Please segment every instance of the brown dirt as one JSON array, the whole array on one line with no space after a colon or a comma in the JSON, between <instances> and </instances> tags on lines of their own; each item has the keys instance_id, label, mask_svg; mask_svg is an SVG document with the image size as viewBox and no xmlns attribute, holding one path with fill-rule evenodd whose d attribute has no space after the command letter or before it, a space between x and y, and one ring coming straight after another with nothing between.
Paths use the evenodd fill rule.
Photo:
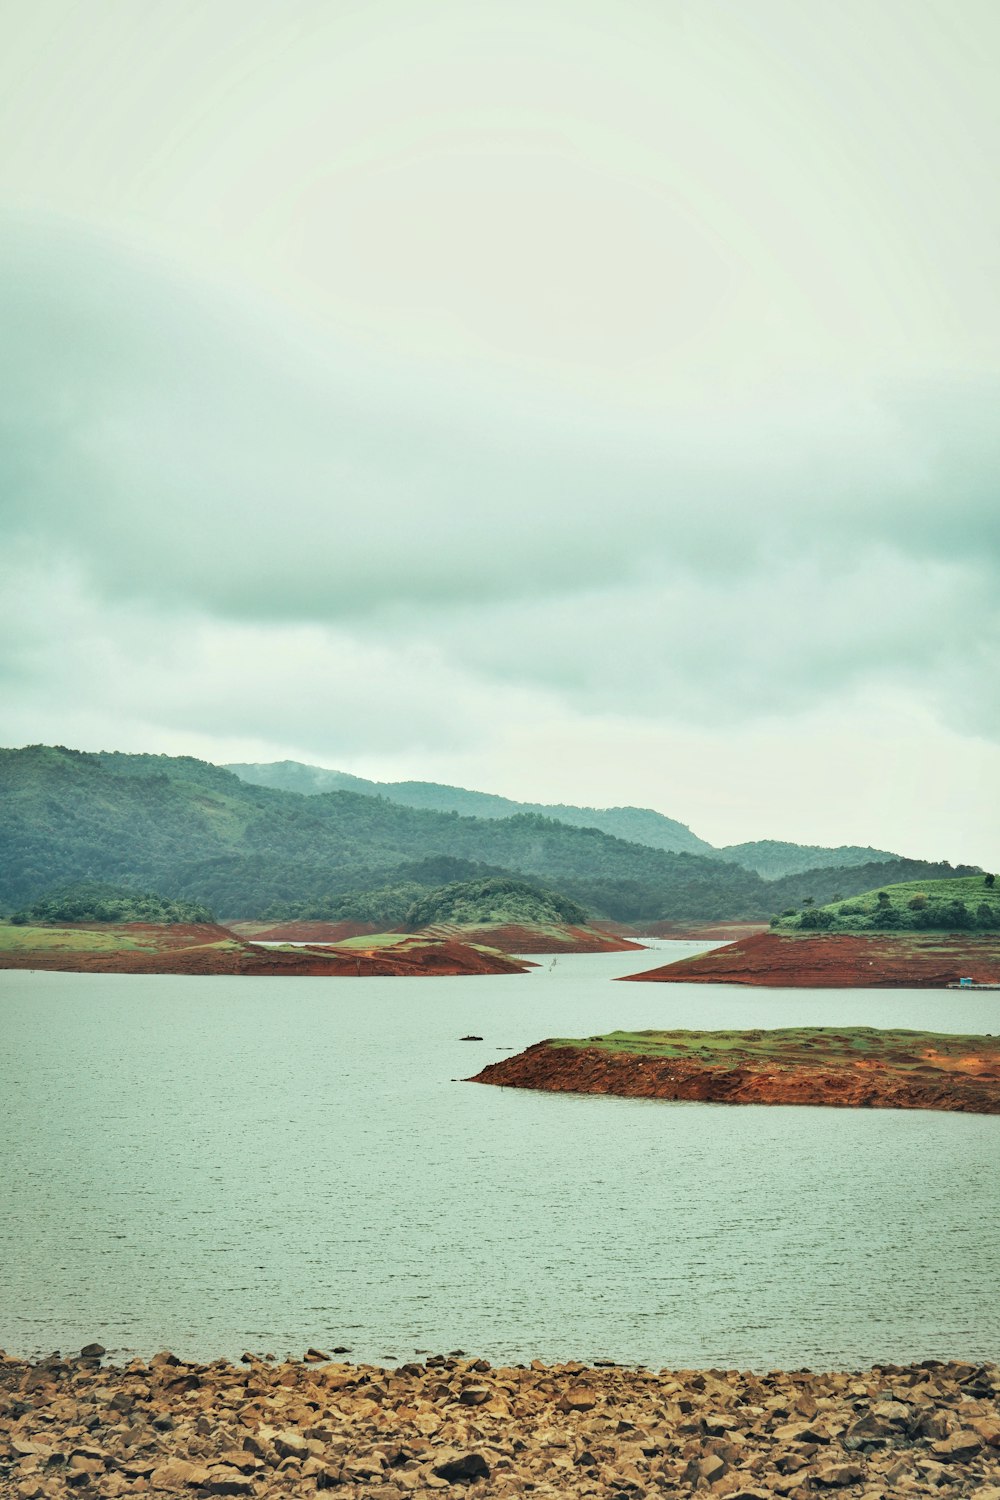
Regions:
<instances>
[{"instance_id":1,"label":"brown dirt","mask_svg":"<svg viewBox=\"0 0 1000 1500\"><path fill-rule=\"evenodd\" d=\"M720 922L663 921L637 924L636 929L637 935L679 940L714 940L730 942L768 930L767 922L742 921Z\"/></svg>"},{"instance_id":2,"label":"brown dirt","mask_svg":"<svg viewBox=\"0 0 1000 1500\"><path fill-rule=\"evenodd\" d=\"M374 924L355 921L286 921L268 924L248 920L229 922L230 929L242 938L257 942L299 942L323 944L336 944L351 938L370 935L379 930Z\"/></svg>"},{"instance_id":3,"label":"brown dirt","mask_svg":"<svg viewBox=\"0 0 1000 1500\"><path fill-rule=\"evenodd\" d=\"M642 943L597 928L566 925L536 926L513 924L486 924L480 927L454 926L441 924L423 930L429 936L448 936L464 942L489 945L508 953L548 955L626 951L643 949Z\"/></svg>"},{"instance_id":4,"label":"brown dirt","mask_svg":"<svg viewBox=\"0 0 1000 1500\"><path fill-rule=\"evenodd\" d=\"M558 1047L545 1040L512 1057L490 1064L469 1081L505 1087L625 1097L737 1104L815 1105L856 1108L893 1108L1000 1114L1000 1042L989 1055L976 1056L965 1069L928 1051L920 1055L921 1066L913 1068L913 1056L844 1062L826 1057L814 1063L742 1063L731 1067L682 1058L659 1058L592 1047Z\"/></svg>"},{"instance_id":5,"label":"brown dirt","mask_svg":"<svg viewBox=\"0 0 1000 1500\"><path fill-rule=\"evenodd\" d=\"M839 987L942 988L967 975L981 982L1000 982L1000 939L995 935L916 933L894 936L886 934L788 934L765 931L720 948L626 977L630 980L695 983L727 983L774 987L791 986L810 988Z\"/></svg>"},{"instance_id":6,"label":"brown dirt","mask_svg":"<svg viewBox=\"0 0 1000 1500\"><path fill-rule=\"evenodd\" d=\"M1000 1370L991 1365L928 1362L847 1373L700 1371L586 1367L580 1363L492 1369L486 1360L440 1356L394 1369L326 1363L324 1350L312 1350L304 1363L269 1364L246 1354L243 1366L185 1364L168 1352L121 1368L101 1368L98 1359L50 1357L36 1365L0 1355L0 1494L24 1500L133 1496L308 1496L331 1489L345 1500L396 1500L433 1493L487 1497L591 1496L598 1500L642 1500L642 1496L724 1496L739 1500L832 1493L871 1500L928 1495L1000 1500Z\"/></svg>"},{"instance_id":7,"label":"brown dirt","mask_svg":"<svg viewBox=\"0 0 1000 1500\"><path fill-rule=\"evenodd\" d=\"M265 976L280 975L322 977L457 975L524 972L529 965L505 954L477 950L464 943L407 938L392 946L367 949L305 948L270 950L253 946L225 928L207 924L181 925L122 924L118 927L81 927L75 930L120 933L123 940L140 940L144 946L101 951L64 947L0 951L0 968L9 968L69 972Z\"/></svg>"}]
</instances>

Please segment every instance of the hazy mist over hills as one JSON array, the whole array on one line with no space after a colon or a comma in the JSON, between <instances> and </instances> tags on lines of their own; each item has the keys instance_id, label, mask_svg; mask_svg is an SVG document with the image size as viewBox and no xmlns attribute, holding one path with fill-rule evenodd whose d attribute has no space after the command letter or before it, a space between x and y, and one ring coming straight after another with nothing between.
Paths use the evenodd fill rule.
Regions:
<instances>
[{"instance_id":1,"label":"hazy mist over hills","mask_svg":"<svg viewBox=\"0 0 1000 1500\"><path fill-rule=\"evenodd\" d=\"M798 845L769 840L714 848L683 824L649 808L619 807L600 809L513 801L493 794L424 782L381 783L333 770L287 761L270 764L230 764L226 768L249 783L312 795L342 789L370 796L380 796L410 807L451 810L470 816L497 818L532 813L575 826L596 828L623 839L674 852L689 852L728 860L769 878L820 868L871 864L899 859L900 855L868 846L828 848Z\"/></svg>"}]
</instances>

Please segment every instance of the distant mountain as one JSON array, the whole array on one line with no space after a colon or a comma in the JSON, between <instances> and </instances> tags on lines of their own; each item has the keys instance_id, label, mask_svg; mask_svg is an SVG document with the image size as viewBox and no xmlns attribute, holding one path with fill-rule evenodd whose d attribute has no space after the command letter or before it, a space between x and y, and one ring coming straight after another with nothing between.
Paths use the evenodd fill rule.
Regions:
<instances>
[{"instance_id":1,"label":"distant mountain","mask_svg":"<svg viewBox=\"0 0 1000 1500\"><path fill-rule=\"evenodd\" d=\"M487 818L413 807L347 790L308 796L250 784L225 769L188 757L94 753L41 745L0 752L0 909L14 910L69 882L101 880L208 906L222 917L331 917L346 895L394 889L393 901L410 903L421 890L459 880L517 876L568 897L592 915L619 920L761 918L810 899L815 905L891 882L975 873L974 869L914 861L814 870L766 883L757 873L714 857L655 848L535 814Z\"/></svg>"},{"instance_id":2,"label":"distant mountain","mask_svg":"<svg viewBox=\"0 0 1000 1500\"><path fill-rule=\"evenodd\" d=\"M551 818L571 826L596 828L615 837L673 852L710 853L713 847L693 833L687 826L652 809L628 806L600 809L563 804L541 804L515 801L499 795L430 782L410 781L383 783L288 760L265 764L229 763L225 768L249 783L310 796L338 790L369 796L379 796L406 806L439 811L450 811L477 818L502 819L521 814L530 814Z\"/></svg>"},{"instance_id":3,"label":"distant mountain","mask_svg":"<svg viewBox=\"0 0 1000 1500\"><path fill-rule=\"evenodd\" d=\"M754 870L768 881L818 868L842 868L895 861L901 858L897 853L869 847L851 846L828 847L803 845L771 840L761 840L720 847L716 852L718 858L737 863L747 869Z\"/></svg>"}]
</instances>

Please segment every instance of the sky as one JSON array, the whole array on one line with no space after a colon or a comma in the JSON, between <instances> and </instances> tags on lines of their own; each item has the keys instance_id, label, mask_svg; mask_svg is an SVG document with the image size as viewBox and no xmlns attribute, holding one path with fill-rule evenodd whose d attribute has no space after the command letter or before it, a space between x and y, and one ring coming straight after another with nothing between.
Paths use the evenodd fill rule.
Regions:
<instances>
[{"instance_id":1,"label":"sky","mask_svg":"<svg viewBox=\"0 0 1000 1500\"><path fill-rule=\"evenodd\" d=\"M876 845L912 856L1000 867L1000 423L999 6L985 0L365 0L0 0L0 600L0 740L246 760L295 759L382 779L436 779L529 800L657 807L717 845L756 838Z\"/></svg>"}]
</instances>

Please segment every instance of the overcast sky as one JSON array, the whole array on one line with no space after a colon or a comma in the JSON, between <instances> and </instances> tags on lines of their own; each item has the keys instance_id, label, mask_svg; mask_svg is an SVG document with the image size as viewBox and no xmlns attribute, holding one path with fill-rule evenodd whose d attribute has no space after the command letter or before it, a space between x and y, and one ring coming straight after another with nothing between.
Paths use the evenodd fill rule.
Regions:
<instances>
[{"instance_id":1,"label":"overcast sky","mask_svg":"<svg viewBox=\"0 0 1000 1500\"><path fill-rule=\"evenodd\" d=\"M390 0L1 0L0 22L0 313L2 332L0 739L241 759L294 758L384 779L420 776L529 799L656 806L717 844L758 837L874 844L914 855L1000 866L1000 504L1000 102L1000 5L984 0Z\"/></svg>"}]
</instances>

